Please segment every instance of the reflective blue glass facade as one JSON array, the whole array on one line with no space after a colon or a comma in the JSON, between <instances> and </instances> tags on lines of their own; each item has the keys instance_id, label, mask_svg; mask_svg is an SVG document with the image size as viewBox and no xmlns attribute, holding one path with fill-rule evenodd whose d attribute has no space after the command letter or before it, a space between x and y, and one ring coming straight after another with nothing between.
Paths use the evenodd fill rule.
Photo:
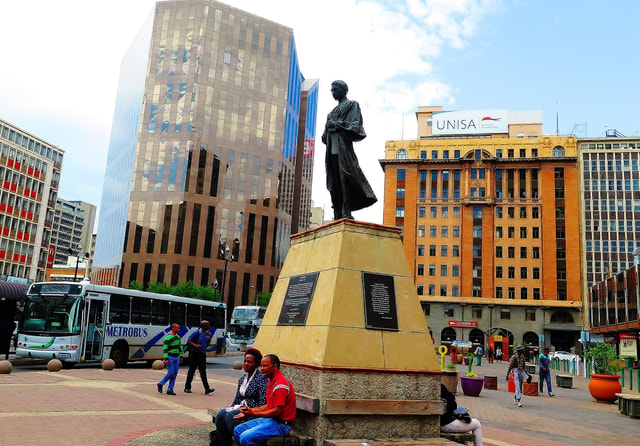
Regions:
<instances>
[{"instance_id":1,"label":"reflective blue glass facade","mask_svg":"<svg viewBox=\"0 0 640 446\"><path fill-rule=\"evenodd\" d=\"M173 284L189 280L199 285L225 284L224 299L230 305L248 303L258 291L272 291L287 251L293 216L299 217L298 230L305 230L309 226L313 152L304 152L303 148L313 144L315 120L318 83L305 81L299 69L292 29L214 1L185 0L157 3L150 42L142 71L147 76L142 91L130 99L138 101L135 112L137 133L133 146L111 144L114 151L130 154L130 147L135 152L120 169L127 170L127 178L120 172L110 174L109 178L123 176L121 183L112 180L120 196L105 195L106 204L116 199L111 211L125 210L105 231L121 238L110 237L109 247L120 256L103 256L104 264L121 265L116 285L127 286L133 279L141 283L158 282ZM102 219L98 231L98 241L102 235ZM303 165L309 166L298 174L297 168Z\"/></svg>"}]
</instances>

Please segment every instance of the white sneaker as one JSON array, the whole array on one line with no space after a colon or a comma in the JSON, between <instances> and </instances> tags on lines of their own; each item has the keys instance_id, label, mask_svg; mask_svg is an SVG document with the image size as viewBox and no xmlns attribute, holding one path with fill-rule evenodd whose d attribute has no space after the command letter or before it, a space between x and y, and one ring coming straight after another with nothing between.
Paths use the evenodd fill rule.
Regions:
<instances>
[{"instance_id":1,"label":"white sneaker","mask_svg":"<svg viewBox=\"0 0 640 446\"><path fill-rule=\"evenodd\" d=\"M517 404L518 407L522 407L522 404L519 400Z\"/></svg>"},{"instance_id":2,"label":"white sneaker","mask_svg":"<svg viewBox=\"0 0 640 446\"><path fill-rule=\"evenodd\" d=\"M552 392L550 392L549 395L550 397L554 397L556 395Z\"/></svg>"}]
</instances>

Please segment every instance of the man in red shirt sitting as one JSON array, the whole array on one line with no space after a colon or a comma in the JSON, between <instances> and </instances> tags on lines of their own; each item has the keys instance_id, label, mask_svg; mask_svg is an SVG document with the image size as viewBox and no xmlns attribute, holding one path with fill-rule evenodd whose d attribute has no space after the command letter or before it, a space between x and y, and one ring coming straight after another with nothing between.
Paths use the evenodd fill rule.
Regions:
<instances>
[{"instance_id":1,"label":"man in red shirt sitting","mask_svg":"<svg viewBox=\"0 0 640 446\"><path fill-rule=\"evenodd\" d=\"M240 407L240 413L233 418L249 420L234 428L234 436L241 446L254 446L265 442L268 438L278 436L285 436L289 434L292 424L296 418L296 397L293 387L280 371L280 359L274 354L268 354L261 360L261 370L265 378L269 379L267 387L266 405L254 408L246 407Z\"/></svg>"}]
</instances>

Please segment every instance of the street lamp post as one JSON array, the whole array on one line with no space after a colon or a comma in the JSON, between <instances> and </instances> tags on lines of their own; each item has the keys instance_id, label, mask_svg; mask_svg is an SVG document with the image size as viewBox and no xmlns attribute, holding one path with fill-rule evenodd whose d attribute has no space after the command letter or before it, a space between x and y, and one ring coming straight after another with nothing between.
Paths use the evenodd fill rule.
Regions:
<instances>
[{"instance_id":1,"label":"street lamp post","mask_svg":"<svg viewBox=\"0 0 640 446\"><path fill-rule=\"evenodd\" d=\"M75 250L76 258L76 262L74 275L73 280L74 283L77 279L77 275L79 266L80 253L83 249L83 245L79 243L76 246L76 252ZM88 259L89 255L89 253L85 253L83 256L87 259ZM70 247L68 251L70 255L74 252ZM86 263L85 265L85 276L86 274Z\"/></svg>"},{"instance_id":2,"label":"street lamp post","mask_svg":"<svg viewBox=\"0 0 640 446\"><path fill-rule=\"evenodd\" d=\"M231 249L229 245L226 245L224 250L220 250L220 254L224 259L225 262L222 280L221 293L221 299L224 303L226 281L226 277L227 273L228 263L234 261L233 255L231 253Z\"/></svg>"}]
</instances>

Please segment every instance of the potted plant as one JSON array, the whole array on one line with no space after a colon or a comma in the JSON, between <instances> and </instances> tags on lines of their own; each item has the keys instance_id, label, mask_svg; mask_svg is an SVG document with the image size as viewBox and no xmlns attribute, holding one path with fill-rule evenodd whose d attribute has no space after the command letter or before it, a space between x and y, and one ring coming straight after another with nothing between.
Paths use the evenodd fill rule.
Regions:
<instances>
[{"instance_id":1,"label":"potted plant","mask_svg":"<svg viewBox=\"0 0 640 446\"><path fill-rule=\"evenodd\" d=\"M585 358L590 365L592 369L589 387L590 394L599 402L606 403L614 403L617 399L616 393L623 391L619 381L620 377L617 374L620 369L619 362L613 345L601 342L595 344L585 350Z\"/></svg>"},{"instance_id":2,"label":"potted plant","mask_svg":"<svg viewBox=\"0 0 640 446\"><path fill-rule=\"evenodd\" d=\"M464 395L469 396L479 396L484 384L484 377L478 376L478 373L472 372L473 358L473 353L469 353L468 357L469 361L469 369L465 376L460 376L460 382Z\"/></svg>"},{"instance_id":3,"label":"potted plant","mask_svg":"<svg viewBox=\"0 0 640 446\"><path fill-rule=\"evenodd\" d=\"M455 364L448 364L443 370L441 380L442 384L444 384L448 391L455 395L457 393L458 377L458 372Z\"/></svg>"}]
</instances>

